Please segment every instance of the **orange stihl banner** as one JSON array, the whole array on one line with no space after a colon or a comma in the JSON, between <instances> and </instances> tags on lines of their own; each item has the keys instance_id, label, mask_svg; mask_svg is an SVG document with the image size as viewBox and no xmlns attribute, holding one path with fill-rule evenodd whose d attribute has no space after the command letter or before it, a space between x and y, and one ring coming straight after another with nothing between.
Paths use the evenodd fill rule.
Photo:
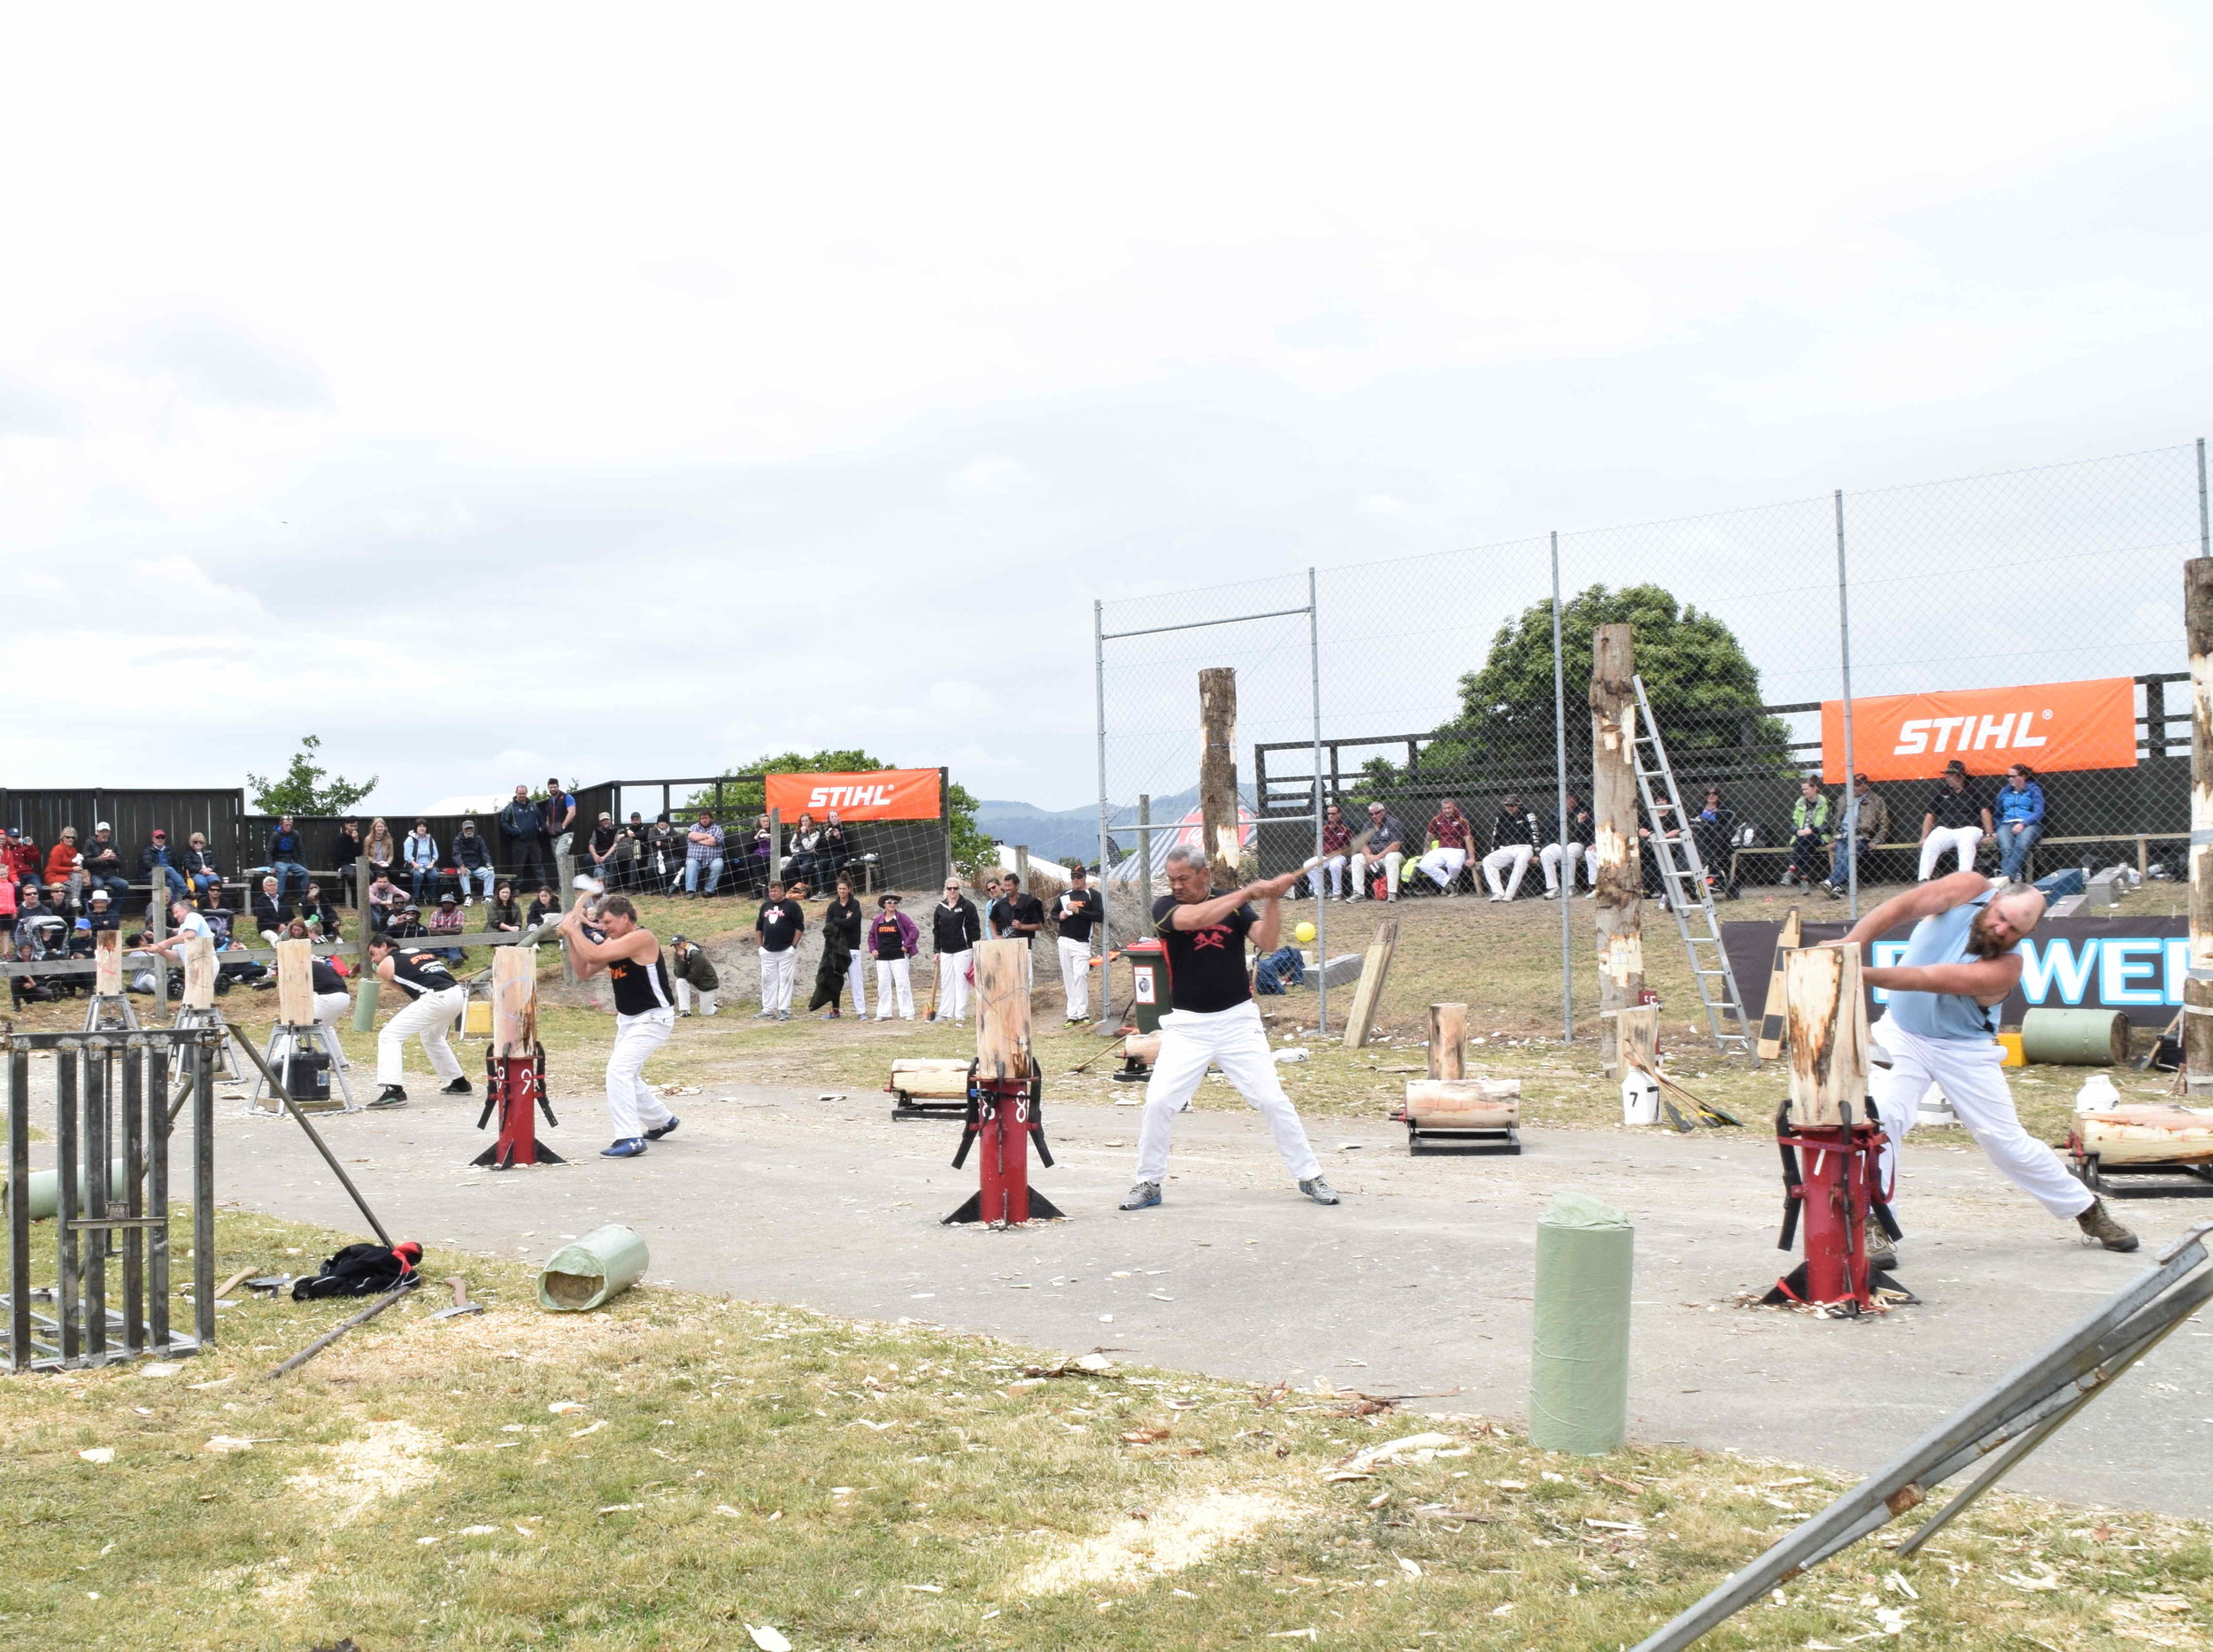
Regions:
<instances>
[{"instance_id":1,"label":"orange stihl banner","mask_svg":"<svg viewBox=\"0 0 2213 1652\"><path fill-rule=\"evenodd\" d=\"M1995 776L2017 760L2043 772L2135 767L2137 745L2134 679L2121 677L2025 686L1906 695L1853 700L1854 752L1857 768L1876 782L1938 777L1955 758L1964 762L1971 775ZM1845 781L1842 701L1824 701L1821 723L1824 778L1831 784Z\"/></svg>"},{"instance_id":2,"label":"orange stihl banner","mask_svg":"<svg viewBox=\"0 0 2213 1652\"><path fill-rule=\"evenodd\" d=\"M937 769L886 770L855 773L769 774L766 778L766 803L787 826L796 822L801 813L811 814L819 823L829 811L836 810L842 819L853 821L937 819L941 814L940 773Z\"/></svg>"}]
</instances>

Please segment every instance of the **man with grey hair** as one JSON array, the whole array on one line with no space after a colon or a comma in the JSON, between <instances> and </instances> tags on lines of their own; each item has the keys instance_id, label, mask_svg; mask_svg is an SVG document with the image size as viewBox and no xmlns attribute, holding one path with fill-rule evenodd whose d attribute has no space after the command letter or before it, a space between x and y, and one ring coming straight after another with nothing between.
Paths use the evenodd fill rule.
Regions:
<instances>
[{"instance_id":1,"label":"man with grey hair","mask_svg":"<svg viewBox=\"0 0 2213 1652\"><path fill-rule=\"evenodd\" d=\"M1119 1208L1128 1212L1158 1206L1167 1170L1172 1118L1188 1105L1212 1064L1267 1118L1276 1146L1302 1193L1325 1207L1340 1201L1325 1179L1292 1105L1284 1091L1258 1010L1253 1001L1245 960L1247 938L1264 954L1274 950L1279 938L1282 897L1307 871L1303 866L1273 879L1254 882L1224 896L1211 892L1205 851L1197 845L1179 844L1168 850L1164 863L1170 892L1153 904L1154 933L1165 946L1173 1009L1160 1023L1160 1042L1147 1086L1137 1146L1137 1183Z\"/></svg>"},{"instance_id":2,"label":"man with grey hair","mask_svg":"<svg viewBox=\"0 0 2213 1652\"><path fill-rule=\"evenodd\" d=\"M1844 938L1848 946L1865 946L1906 922L1914 926L1899 963L1863 969L1863 981L1893 995L1874 1038L1888 1059L1871 1073L1872 1099L1886 1137L1882 1171L1886 1186L1895 1189L1899 1149L1932 1083L1938 1085L1993 1165L2056 1217L2073 1217L2083 1232L2112 1251L2134 1251L2140 1240L2109 1215L2101 1200L2068 1173L2056 1154L2021 1126L2001 1068L2004 1051L1994 1040L1998 1007L2016 985L2024 967L2017 946L2044 917L2045 897L2031 884L1993 881L1971 871L1961 871L1906 891L1870 909Z\"/></svg>"}]
</instances>

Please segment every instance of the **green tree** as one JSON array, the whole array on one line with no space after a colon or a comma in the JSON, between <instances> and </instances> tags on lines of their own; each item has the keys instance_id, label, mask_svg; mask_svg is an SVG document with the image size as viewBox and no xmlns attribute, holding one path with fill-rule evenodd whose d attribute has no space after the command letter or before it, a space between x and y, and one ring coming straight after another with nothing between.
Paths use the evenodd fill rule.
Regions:
<instances>
[{"instance_id":1,"label":"green tree","mask_svg":"<svg viewBox=\"0 0 2213 1652\"><path fill-rule=\"evenodd\" d=\"M765 789L759 776L770 773L862 773L892 767L855 747L805 753L787 751L725 770L721 799L724 817L757 814L766 810ZM951 857L957 866L972 867L989 858L994 846L991 839L977 829L975 817L978 801L963 785L952 782L947 790L951 830ZM715 807L716 794L713 786L694 791L682 806L691 811Z\"/></svg>"},{"instance_id":2,"label":"green tree","mask_svg":"<svg viewBox=\"0 0 2213 1652\"><path fill-rule=\"evenodd\" d=\"M1729 628L1720 618L1680 603L1662 586L1644 584L1613 590L1596 584L1569 598L1561 614L1561 645L1569 779L1590 773L1591 746L1587 695L1596 629L1604 624L1628 623L1635 629L1636 662L1671 759L1679 771L1702 772L1701 753L1730 752L1733 768L1789 769L1787 727L1778 719L1749 715L1762 703L1758 672ZM1555 723L1551 601L1534 604L1497 631L1483 667L1461 677L1461 710L1421 752L1416 775L1377 760L1366 765L1369 782L1384 787L1419 779L1428 788L1471 781L1526 785L1553 771Z\"/></svg>"},{"instance_id":3,"label":"green tree","mask_svg":"<svg viewBox=\"0 0 2213 1652\"><path fill-rule=\"evenodd\" d=\"M366 783L356 784L328 772L314 760L321 744L319 736L302 736L301 749L292 756L288 771L274 780L249 772L246 780L255 809L265 814L307 817L343 814L374 790L379 777L373 775Z\"/></svg>"}]
</instances>

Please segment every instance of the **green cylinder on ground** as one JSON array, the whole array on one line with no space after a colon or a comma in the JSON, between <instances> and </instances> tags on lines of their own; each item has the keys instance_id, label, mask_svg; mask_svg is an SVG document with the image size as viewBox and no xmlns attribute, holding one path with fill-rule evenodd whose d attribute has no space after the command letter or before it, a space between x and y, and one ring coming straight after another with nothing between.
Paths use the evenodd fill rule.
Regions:
<instances>
[{"instance_id":1,"label":"green cylinder on ground","mask_svg":"<svg viewBox=\"0 0 2213 1652\"><path fill-rule=\"evenodd\" d=\"M1625 1444L1633 1228L1624 1215L1586 1195L1559 1193L1538 1223L1536 1249L1530 1441L1537 1447L1578 1455L1605 1455Z\"/></svg>"},{"instance_id":2,"label":"green cylinder on ground","mask_svg":"<svg viewBox=\"0 0 2213 1652\"><path fill-rule=\"evenodd\" d=\"M2080 1065L2121 1065L2126 1062L2128 1049L2128 1023L2124 1013L2108 1009L2031 1008L2025 1014L2020 1027L2024 1057L2027 1062Z\"/></svg>"},{"instance_id":3,"label":"green cylinder on ground","mask_svg":"<svg viewBox=\"0 0 2213 1652\"><path fill-rule=\"evenodd\" d=\"M355 1000L351 1023L354 1031L366 1033L374 1030L382 982L376 977L370 976L363 980Z\"/></svg>"},{"instance_id":4,"label":"green cylinder on ground","mask_svg":"<svg viewBox=\"0 0 2213 1652\"><path fill-rule=\"evenodd\" d=\"M551 1311L586 1311L598 1307L635 1283L648 1267L648 1249L641 1236L628 1227L611 1224L563 1246L545 1263L537 1280L540 1306Z\"/></svg>"},{"instance_id":5,"label":"green cylinder on ground","mask_svg":"<svg viewBox=\"0 0 2213 1652\"><path fill-rule=\"evenodd\" d=\"M58 1171L50 1169L32 1172L24 1185L31 1219L35 1221L52 1219L58 1214ZM110 1202L121 1202L126 1197L127 1162L121 1159L111 1160ZM85 1165L78 1168L78 1201L80 1211L87 1202L88 1185Z\"/></svg>"}]
</instances>

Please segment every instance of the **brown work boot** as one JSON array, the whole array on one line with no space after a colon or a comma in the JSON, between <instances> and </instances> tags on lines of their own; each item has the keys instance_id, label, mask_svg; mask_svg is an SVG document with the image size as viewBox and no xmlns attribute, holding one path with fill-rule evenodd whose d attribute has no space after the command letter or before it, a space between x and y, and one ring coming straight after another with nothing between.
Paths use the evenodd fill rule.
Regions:
<instances>
[{"instance_id":1,"label":"brown work boot","mask_svg":"<svg viewBox=\"0 0 2213 1652\"><path fill-rule=\"evenodd\" d=\"M2078 1225L2086 1236L2096 1239L2108 1250L2124 1253L2135 1251L2140 1241L2132 1231L2117 1223L2107 1209L2101 1199L2093 1199L2093 1204L2076 1217Z\"/></svg>"}]
</instances>

